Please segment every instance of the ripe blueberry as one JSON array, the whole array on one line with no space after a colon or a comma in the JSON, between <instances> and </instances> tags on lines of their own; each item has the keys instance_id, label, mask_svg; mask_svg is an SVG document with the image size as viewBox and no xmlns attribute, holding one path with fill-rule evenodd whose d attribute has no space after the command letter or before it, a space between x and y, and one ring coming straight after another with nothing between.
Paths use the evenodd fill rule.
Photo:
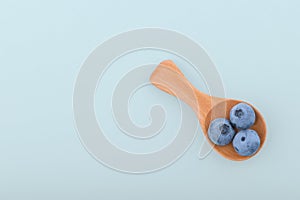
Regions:
<instances>
[{"instance_id":1,"label":"ripe blueberry","mask_svg":"<svg viewBox=\"0 0 300 200\"><path fill-rule=\"evenodd\" d=\"M260 139L256 131L249 129L245 130L243 130L238 132L234 138L233 141L233 146L235 150L239 155L244 156L250 156L254 154L258 149L260 145Z\"/></svg>"},{"instance_id":2,"label":"ripe blueberry","mask_svg":"<svg viewBox=\"0 0 300 200\"><path fill-rule=\"evenodd\" d=\"M208 135L210 139L214 144L222 146L229 144L232 140L235 134L235 132L229 121L230 120L228 120L224 118L217 118L210 123L208 130Z\"/></svg>"},{"instance_id":3,"label":"ripe blueberry","mask_svg":"<svg viewBox=\"0 0 300 200\"><path fill-rule=\"evenodd\" d=\"M255 120L255 113L251 106L250 106L247 104L243 103L239 103L232 108L230 112L230 120L233 126L239 129L240 129L244 130L249 128L254 124Z\"/></svg>"}]
</instances>

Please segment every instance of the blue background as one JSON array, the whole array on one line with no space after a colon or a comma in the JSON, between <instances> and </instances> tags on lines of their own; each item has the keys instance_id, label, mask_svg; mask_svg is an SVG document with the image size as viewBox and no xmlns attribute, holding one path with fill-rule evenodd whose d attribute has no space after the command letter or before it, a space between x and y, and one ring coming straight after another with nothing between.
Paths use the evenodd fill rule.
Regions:
<instances>
[{"instance_id":1,"label":"blue background","mask_svg":"<svg viewBox=\"0 0 300 200\"><path fill-rule=\"evenodd\" d=\"M299 118L300 108L299 104L300 64L299 57L300 35L299 21L300 17L300 2L295 0L252 1L240 0L216 1L183 1L179 3L172 1L53 1L0 1L0 156L0 199L146 199L236 199L279 198L300 199ZM228 97L247 100L255 104L263 113L268 123L268 140L262 151L254 158L241 163L225 160L214 152L202 161L197 156L203 137L201 131L192 146L180 160L168 168L155 173L140 175L133 175L116 172L100 164L87 153L81 144L74 127L72 105L72 96L74 83L82 63L93 49L99 44L112 36L122 32L141 27L160 27L178 31L192 38L205 48L221 74ZM177 104L172 98L166 95L161 100ZM196 86L196 78L191 74L189 77ZM151 60L159 63L159 58ZM198 88L204 87L199 83Z\"/></svg>"}]
</instances>

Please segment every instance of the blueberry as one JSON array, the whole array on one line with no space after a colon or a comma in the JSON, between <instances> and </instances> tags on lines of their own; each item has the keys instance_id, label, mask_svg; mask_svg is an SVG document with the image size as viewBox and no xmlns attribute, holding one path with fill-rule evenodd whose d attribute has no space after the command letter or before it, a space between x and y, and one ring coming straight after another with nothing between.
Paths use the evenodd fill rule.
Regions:
<instances>
[{"instance_id":1,"label":"blueberry","mask_svg":"<svg viewBox=\"0 0 300 200\"><path fill-rule=\"evenodd\" d=\"M252 107L247 104L243 103L239 103L232 108L230 112L230 120L233 126L239 129L240 129L244 130L249 128L254 124L255 120L255 113Z\"/></svg>"},{"instance_id":2,"label":"blueberry","mask_svg":"<svg viewBox=\"0 0 300 200\"><path fill-rule=\"evenodd\" d=\"M260 139L256 131L249 129L245 130L242 130L237 133L233 140L233 146L235 150L239 155L244 156L250 156L254 154L258 149L260 145Z\"/></svg>"},{"instance_id":3,"label":"blueberry","mask_svg":"<svg viewBox=\"0 0 300 200\"><path fill-rule=\"evenodd\" d=\"M229 121L229 120L222 118L217 118L210 123L208 131L208 135L210 139L214 144L222 146L229 144L232 140L235 134L235 132Z\"/></svg>"}]
</instances>

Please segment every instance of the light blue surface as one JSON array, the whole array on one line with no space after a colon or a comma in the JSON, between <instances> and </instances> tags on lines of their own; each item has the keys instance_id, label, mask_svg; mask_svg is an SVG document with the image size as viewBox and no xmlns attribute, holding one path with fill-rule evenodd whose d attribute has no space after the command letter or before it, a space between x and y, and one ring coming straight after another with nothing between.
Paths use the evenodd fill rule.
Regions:
<instances>
[{"instance_id":1,"label":"light blue surface","mask_svg":"<svg viewBox=\"0 0 300 200\"><path fill-rule=\"evenodd\" d=\"M300 14L300 2L296 0L280 1L247 1L243 0L215 1L184 1L180 3L153 0L148 2L136 1L109 1L105 2L93 1L53 1L46 3L39 1L1 1L0 6L0 94L0 199L74 199L208 199L236 199L241 196L245 199L258 199L262 198L279 199L300 199L300 167L299 145L300 137L298 125L300 109L299 105L300 63L299 58L300 34L299 22ZM204 160L198 160L197 156L203 137L201 132L192 146L182 158L169 168L155 173L143 175L132 175L116 172L100 164L89 155L82 146L74 128L72 106L73 85L81 64L95 47L113 35L136 28L153 26L176 30L192 38L205 48L215 63L223 79L228 97L247 100L255 104L263 113L268 124L268 136L266 144L257 157L245 162L232 162L224 159L214 152ZM138 112L144 105L137 103L137 107L132 106L132 116L138 123L147 124L147 117ZM205 87L189 69L182 70L198 88L205 91ZM162 95L161 101L169 103L168 107L176 106L176 101L167 95ZM149 61L158 62L159 56L153 57L149 56ZM136 102L141 99L137 93ZM130 62L125 60L129 66Z\"/></svg>"}]
</instances>

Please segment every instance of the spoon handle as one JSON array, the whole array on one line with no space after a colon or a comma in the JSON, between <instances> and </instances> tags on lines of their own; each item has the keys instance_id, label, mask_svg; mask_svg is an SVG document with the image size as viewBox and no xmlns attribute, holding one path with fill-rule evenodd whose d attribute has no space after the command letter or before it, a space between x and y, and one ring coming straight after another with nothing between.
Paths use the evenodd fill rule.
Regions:
<instances>
[{"instance_id":1,"label":"spoon handle","mask_svg":"<svg viewBox=\"0 0 300 200\"><path fill-rule=\"evenodd\" d=\"M186 78L176 65L171 60L167 60L160 63L152 74L150 78L151 83L160 89L180 99L189 105L194 111L200 119L204 118L211 108L211 96L205 94L197 90Z\"/></svg>"}]
</instances>

